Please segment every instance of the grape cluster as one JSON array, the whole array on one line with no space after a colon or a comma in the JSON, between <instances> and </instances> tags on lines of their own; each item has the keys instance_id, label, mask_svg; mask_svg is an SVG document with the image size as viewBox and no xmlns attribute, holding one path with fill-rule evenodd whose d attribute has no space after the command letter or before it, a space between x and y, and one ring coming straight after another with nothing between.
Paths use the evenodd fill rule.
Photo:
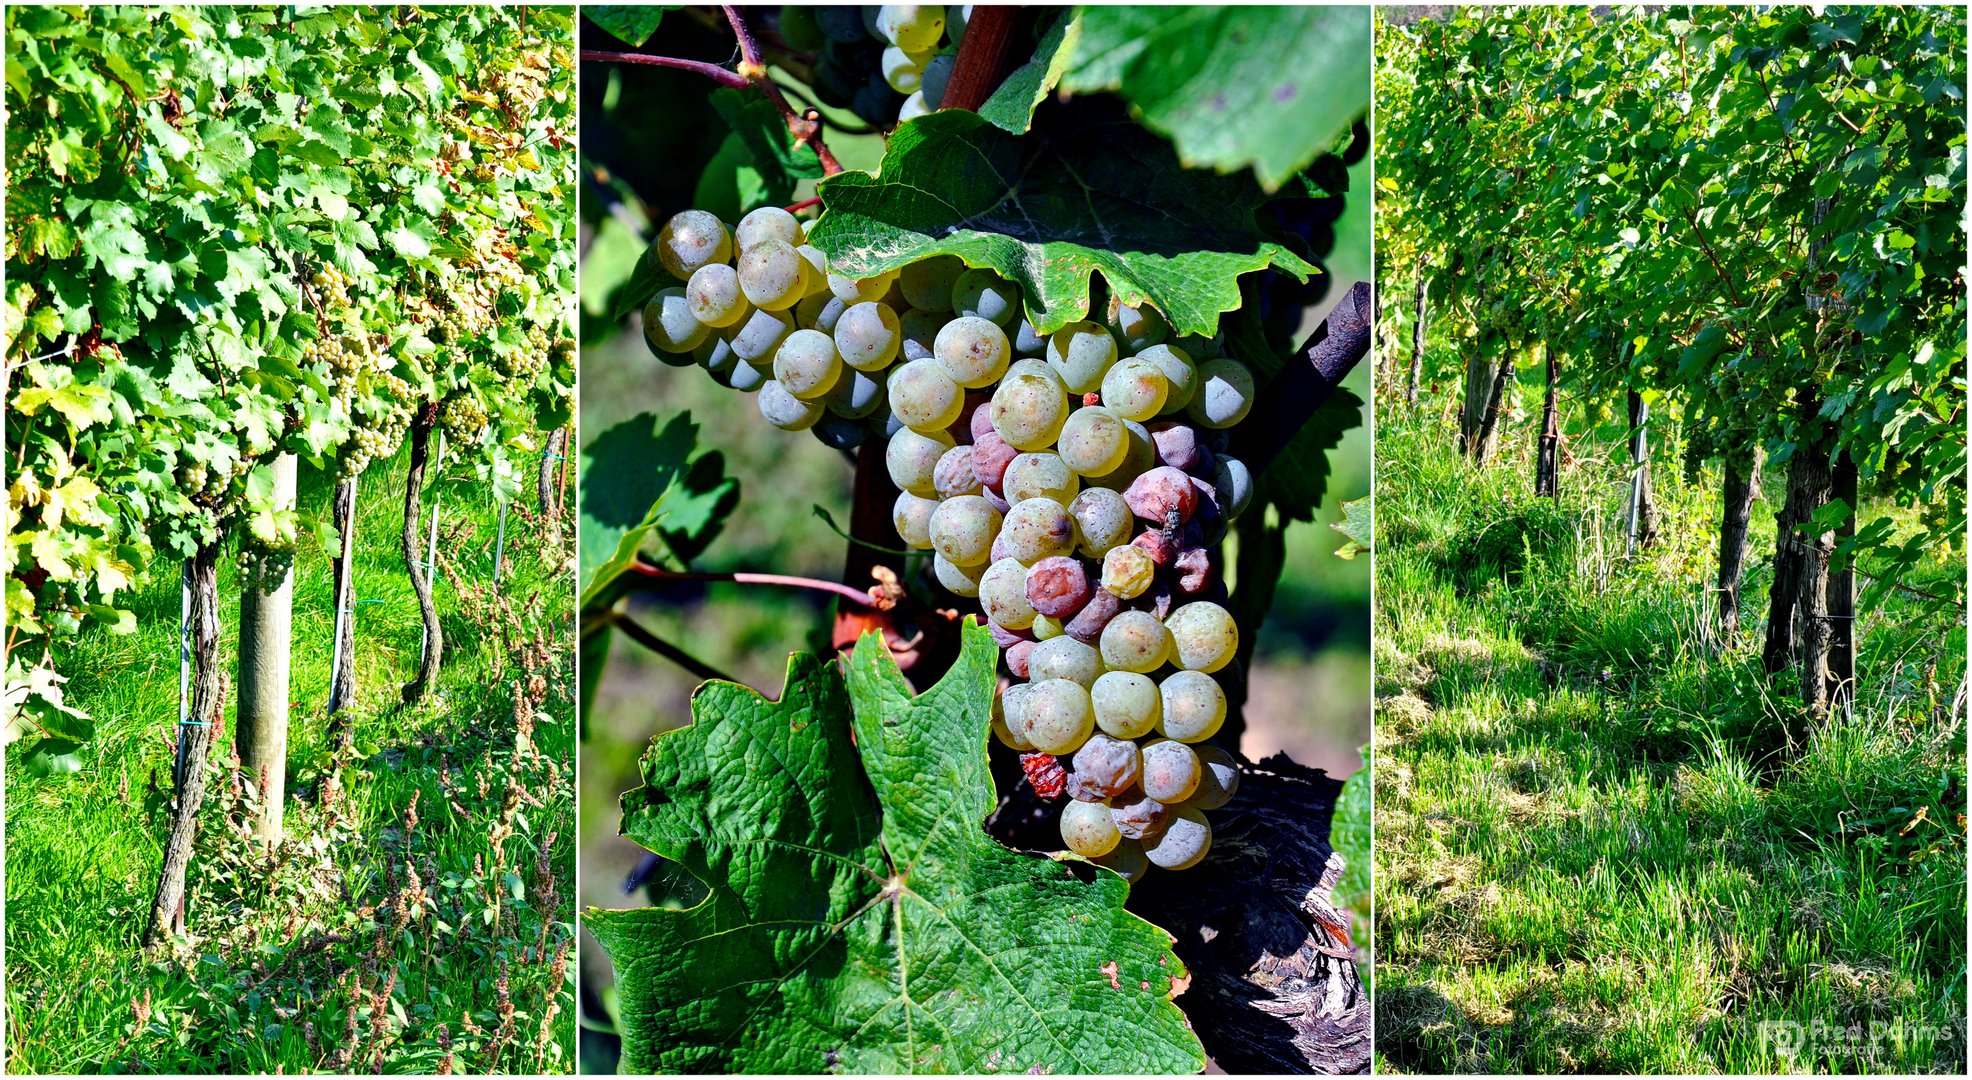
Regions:
<instances>
[{"instance_id":1,"label":"grape cluster","mask_svg":"<svg viewBox=\"0 0 1972 1080\"><path fill-rule=\"evenodd\" d=\"M760 413L777 428L814 431L829 445L847 448L879 435L897 495L892 520L905 543L933 553L931 575L945 591L978 601L1014 681L995 702L994 733L1071 800L1061 812L1061 837L1071 849L1134 879L1150 865L1179 870L1196 864L1210 848L1211 829L1203 814L1226 803L1238 781L1233 757L1209 742L1227 716L1227 698L1215 675L1234 661L1240 637L1213 560L1227 526L1252 499L1253 477L1228 448L1227 434L1253 407L1255 377L1209 338L1177 338L1156 310L1111 301L1103 321L1079 320L1043 336L1025 318L1022 290L991 272L942 255L864 280L833 274L797 219L776 207L751 212L731 232L712 214L688 209L665 223L655 244L658 261L683 285L661 289L643 310L645 340L660 358L680 367L694 358L725 386L757 392Z\"/></svg>"},{"instance_id":2,"label":"grape cluster","mask_svg":"<svg viewBox=\"0 0 1972 1080\"><path fill-rule=\"evenodd\" d=\"M324 305L328 310L340 310L348 307L351 302L349 290L354 280L338 268L333 266L325 266L314 273L310 279L312 285L321 292Z\"/></svg>"},{"instance_id":3,"label":"grape cluster","mask_svg":"<svg viewBox=\"0 0 1972 1080\"><path fill-rule=\"evenodd\" d=\"M447 397L440 403L437 416L439 425L448 439L457 446L465 446L477 443L489 424L489 415L471 392L460 392Z\"/></svg>"},{"instance_id":4,"label":"grape cluster","mask_svg":"<svg viewBox=\"0 0 1972 1080\"><path fill-rule=\"evenodd\" d=\"M815 52L814 86L825 104L850 109L870 124L902 123L939 108L970 13L971 5L787 6L780 8L778 30L792 49Z\"/></svg>"}]
</instances>

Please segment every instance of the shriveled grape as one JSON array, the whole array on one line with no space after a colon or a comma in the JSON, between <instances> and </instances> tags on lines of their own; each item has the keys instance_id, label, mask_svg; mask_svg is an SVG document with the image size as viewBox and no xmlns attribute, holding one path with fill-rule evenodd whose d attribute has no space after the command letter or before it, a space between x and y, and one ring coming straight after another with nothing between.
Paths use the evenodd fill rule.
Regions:
<instances>
[{"instance_id":1,"label":"shriveled grape","mask_svg":"<svg viewBox=\"0 0 1972 1080\"><path fill-rule=\"evenodd\" d=\"M1094 646L1099 644L1101 632L1121 609L1121 601L1111 594L1100 590L1092 592L1087 602L1063 627L1065 633L1079 641Z\"/></svg>"},{"instance_id":2,"label":"shriveled grape","mask_svg":"<svg viewBox=\"0 0 1972 1080\"><path fill-rule=\"evenodd\" d=\"M1149 797L1140 786L1111 799L1112 819L1122 836L1139 840L1153 834L1162 827L1169 816L1170 810L1164 803Z\"/></svg>"},{"instance_id":3,"label":"shriveled grape","mask_svg":"<svg viewBox=\"0 0 1972 1080\"><path fill-rule=\"evenodd\" d=\"M1072 757L1072 770L1076 776L1083 778L1086 789L1091 789L1105 799L1124 794L1139 783L1141 773L1139 748L1133 741L1103 733L1094 733Z\"/></svg>"},{"instance_id":4,"label":"shriveled grape","mask_svg":"<svg viewBox=\"0 0 1972 1080\"><path fill-rule=\"evenodd\" d=\"M1136 516L1161 527L1174 527L1190 521L1197 506L1197 493L1192 482L1193 478L1179 469L1168 466L1159 466L1141 474L1125 492L1125 499Z\"/></svg>"},{"instance_id":5,"label":"shriveled grape","mask_svg":"<svg viewBox=\"0 0 1972 1080\"><path fill-rule=\"evenodd\" d=\"M1142 595L1151 585L1157 569L1149 554L1135 545L1123 544L1112 548L1105 554L1100 582L1103 589L1120 599L1127 600Z\"/></svg>"},{"instance_id":6,"label":"shriveled grape","mask_svg":"<svg viewBox=\"0 0 1972 1080\"><path fill-rule=\"evenodd\" d=\"M962 495L979 495L982 488L973 466L974 447L970 446L954 446L943 454L938 461L934 471L934 486L939 497L945 499L955 498Z\"/></svg>"}]
</instances>

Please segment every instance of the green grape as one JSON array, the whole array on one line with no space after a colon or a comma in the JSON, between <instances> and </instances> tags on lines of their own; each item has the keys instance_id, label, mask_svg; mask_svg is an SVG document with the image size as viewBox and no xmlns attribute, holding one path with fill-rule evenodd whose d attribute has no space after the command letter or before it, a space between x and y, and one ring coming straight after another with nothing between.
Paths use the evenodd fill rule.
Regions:
<instances>
[{"instance_id":1,"label":"green grape","mask_svg":"<svg viewBox=\"0 0 1972 1080\"><path fill-rule=\"evenodd\" d=\"M939 255L903 267L899 272L898 285L909 307L928 312L949 312L954 282L965 271L965 265L957 256Z\"/></svg>"},{"instance_id":2,"label":"green grape","mask_svg":"<svg viewBox=\"0 0 1972 1080\"><path fill-rule=\"evenodd\" d=\"M1145 857L1152 864L1167 870L1184 870L1196 865L1206 857L1211 847L1212 830L1204 814L1192 806L1173 807L1170 816L1161 831L1145 838L1142 843Z\"/></svg>"},{"instance_id":3,"label":"green grape","mask_svg":"<svg viewBox=\"0 0 1972 1080\"><path fill-rule=\"evenodd\" d=\"M1167 393L1160 415L1171 415L1185 410L1195 394L1196 382L1196 369L1188 353L1175 345L1158 344L1140 351L1135 358L1155 365L1165 377L1167 384Z\"/></svg>"},{"instance_id":4,"label":"green grape","mask_svg":"<svg viewBox=\"0 0 1972 1080\"><path fill-rule=\"evenodd\" d=\"M1215 810L1223 806L1237 793L1240 776L1236 760L1228 751L1211 744L1200 744L1193 747L1201 763L1200 783L1186 805L1201 811Z\"/></svg>"},{"instance_id":5,"label":"green grape","mask_svg":"<svg viewBox=\"0 0 1972 1080\"><path fill-rule=\"evenodd\" d=\"M1137 357L1130 357L1115 364L1104 377L1101 392L1102 403L1125 419L1135 421L1147 421L1159 415L1168 399L1169 384L1160 367L1154 362Z\"/></svg>"},{"instance_id":6,"label":"green grape","mask_svg":"<svg viewBox=\"0 0 1972 1080\"><path fill-rule=\"evenodd\" d=\"M1131 306L1112 298L1106 319L1107 327L1129 352L1136 353L1165 341L1170 331L1169 324L1157 310L1147 305Z\"/></svg>"},{"instance_id":7,"label":"green grape","mask_svg":"<svg viewBox=\"0 0 1972 1080\"><path fill-rule=\"evenodd\" d=\"M890 44L912 52L927 52L936 48L947 22L944 5L883 5L876 10L875 29Z\"/></svg>"},{"instance_id":8,"label":"green grape","mask_svg":"<svg viewBox=\"0 0 1972 1080\"><path fill-rule=\"evenodd\" d=\"M776 240L791 246L799 245L802 240L802 228L798 219L790 212L777 206L762 206L743 216L734 230L734 239L739 251L744 252L765 240Z\"/></svg>"},{"instance_id":9,"label":"green grape","mask_svg":"<svg viewBox=\"0 0 1972 1080\"><path fill-rule=\"evenodd\" d=\"M783 430L796 431L811 428L825 411L820 402L801 399L790 392L778 381L771 380L761 387L757 403L762 416L772 425Z\"/></svg>"},{"instance_id":10,"label":"green grape","mask_svg":"<svg viewBox=\"0 0 1972 1080\"><path fill-rule=\"evenodd\" d=\"M921 85L919 90L928 106L933 109L939 108L955 64L956 56L951 54L938 54L929 60L921 77Z\"/></svg>"},{"instance_id":11,"label":"green grape","mask_svg":"<svg viewBox=\"0 0 1972 1080\"><path fill-rule=\"evenodd\" d=\"M1125 452L1122 462L1109 472L1083 478L1090 487L1124 491L1144 472L1156 466L1156 447L1148 429L1139 421L1123 420L1122 424L1125 432Z\"/></svg>"},{"instance_id":12,"label":"green grape","mask_svg":"<svg viewBox=\"0 0 1972 1080\"><path fill-rule=\"evenodd\" d=\"M800 298L818 295L831 295L827 285L827 257L816 248L804 244L795 247L795 251L804 261L800 291Z\"/></svg>"},{"instance_id":13,"label":"green grape","mask_svg":"<svg viewBox=\"0 0 1972 1080\"><path fill-rule=\"evenodd\" d=\"M708 264L727 262L732 256L731 237L723 223L713 214L699 210L685 210L675 215L660 229L656 243L660 262L665 270L680 281L686 281L700 268Z\"/></svg>"},{"instance_id":14,"label":"green grape","mask_svg":"<svg viewBox=\"0 0 1972 1080\"><path fill-rule=\"evenodd\" d=\"M746 299L760 309L767 311L783 311L798 302L804 294L804 276L809 265L793 246L784 241L770 238L762 240L740 254L737 264L737 276Z\"/></svg>"},{"instance_id":15,"label":"green grape","mask_svg":"<svg viewBox=\"0 0 1972 1080\"><path fill-rule=\"evenodd\" d=\"M1159 724L1159 733L1177 742L1192 743L1211 738L1219 729L1227 714L1227 700L1222 688L1208 675L1201 672L1185 670L1172 673L1164 679L1159 688L1162 707L1162 717Z\"/></svg>"},{"instance_id":16,"label":"green grape","mask_svg":"<svg viewBox=\"0 0 1972 1080\"><path fill-rule=\"evenodd\" d=\"M1040 642L1029 658L1030 679L1036 682L1058 678L1068 679L1090 689L1105 669L1100 655L1097 650L1070 637L1058 636Z\"/></svg>"},{"instance_id":17,"label":"green grape","mask_svg":"<svg viewBox=\"0 0 1972 1080\"><path fill-rule=\"evenodd\" d=\"M822 398L825 407L834 415L847 419L863 419L871 416L886 403L887 372L868 373L845 368L833 388Z\"/></svg>"},{"instance_id":18,"label":"green grape","mask_svg":"<svg viewBox=\"0 0 1972 1080\"><path fill-rule=\"evenodd\" d=\"M929 549L933 546L930 537L930 520L940 504L935 500L921 497L908 492L901 492L893 507L893 523L901 539L910 547L916 549Z\"/></svg>"},{"instance_id":19,"label":"green grape","mask_svg":"<svg viewBox=\"0 0 1972 1080\"><path fill-rule=\"evenodd\" d=\"M920 89L925 66L930 57L922 52L913 53L893 44L885 48L881 54L879 68L886 82L900 94L911 95Z\"/></svg>"},{"instance_id":20,"label":"green grape","mask_svg":"<svg viewBox=\"0 0 1972 1080\"><path fill-rule=\"evenodd\" d=\"M844 310L834 325L835 345L846 363L859 370L870 371L886 367L896 358L901 340L899 321L891 308L882 302L864 301L851 305Z\"/></svg>"},{"instance_id":21,"label":"green grape","mask_svg":"<svg viewBox=\"0 0 1972 1080\"><path fill-rule=\"evenodd\" d=\"M1160 688L1146 675L1134 672L1104 671L1090 688L1096 722L1103 732L1118 739L1134 739L1143 737L1157 727L1162 715Z\"/></svg>"},{"instance_id":22,"label":"green grape","mask_svg":"<svg viewBox=\"0 0 1972 1080\"><path fill-rule=\"evenodd\" d=\"M1154 671L1164 663L1171 650L1169 633L1153 614L1143 611L1122 611L1109 621L1101 633L1100 650L1105 663L1112 669L1144 673Z\"/></svg>"},{"instance_id":23,"label":"green grape","mask_svg":"<svg viewBox=\"0 0 1972 1080\"><path fill-rule=\"evenodd\" d=\"M830 292L847 305L881 301L897 281L897 272L893 270L862 279L856 279L832 273L827 277Z\"/></svg>"},{"instance_id":24,"label":"green grape","mask_svg":"<svg viewBox=\"0 0 1972 1080\"><path fill-rule=\"evenodd\" d=\"M1088 691L1080 684L1064 679L1052 679L1033 683L1025 702L1024 713L1026 738L1040 751L1058 756L1069 754L1086 742L1094 727L1093 713Z\"/></svg>"},{"instance_id":25,"label":"green grape","mask_svg":"<svg viewBox=\"0 0 1972 1080\"><path fill-rule=\"evenodd\" d=\"M1116 848L1122 839L1113 820L1108 801L1086 802L1072 800L1063 808L1060 820L1060 831L1064 842L1071 851L1088 858L1097 858L1108 854Z\"/></svg>"},{"instance_id":26,"label":"green grape","mask_svg":"<svg viewBox=\"0 0 1972 1080\"><path fill-rule=\"evenodd\" d=\"M1238 518L1250 504L1254 493L1254 482L1250 471L1244 463L1236 458L1222 455L1217 458L1214 479L1214 488L1218 505L1223 516L1228 521Z\"/></svg>"},{"instance_id":27,"label":"green grape","mask_svg":"<svg viewBox=\"0 0 1972 1080\"><path fill-rule=\"evenodd\" d=\"M1128 543L1122 543L1105 552L1101 580L1101 587L1122 600L1133 599L1147 591L1154 580L1156 568L1154 560L1142 549Z\"/></svg>"},{"instance_id":28,"label":"green grape","mask_svg":"<svg viewBox=\"0 0 1972 1080\"><path fill-rule=\"evenodd\" d=\"M1091 861L1118 874L1128 883L1138 880L1148 871L1149 863L1139 840L1124 836L1109 853Z\"/></svg>"},{"instance_id":29,"label":"green grape","mask_svg":"<svg viewBox=\"0 0 1972 1080\"><path fill-rule=\"evenodd\" d=\"M1037 611L1031 630L1036 642L1044 642L1059 637L1066 632L1064 622Z\"/></svg>"},{"instance_id":30,"label":"green grape","mask_svg":"<svg viewBox=\"0 0 1972 1080\"><path fill-rule=\"evenodd\" d=\"M1099 391L1104 376L1117 359L1118 353L1115 339L1098 323L1084 320L1069 323L1050 337L1046 351L1047 361L1060 377L1068 392L1079 395Z\"/></svg>"},{"instance_id":31,"label":"green grape","mask_svg":"<svg viewBox=\"0 0 1972 1080\"><path fill-rule=\"evenodd\" d=\"M939 554L958 566L974 566L987 562L994 537L1001 527L1002 514L982 496L961 496L940 502L930 521L930 532L933 546Z\"/></svg>"},{"instance_id":32,"label":"green grape","mask_svg":"<svg viewBox=\"0 0 1972 1080\"><path fill-rule=\"evenodd\" d=\"M715 375L715 379L727 387L745 393L757 391L770 378L770 368L738 359L724 375Z\"/></svg>"},{"instance_id":33,"label":"green grape","mask_svg":"<svg viewBox=\"0 0 1972 1080\"><path fill-rule=\"evenodd\" d=\"M1014 327L1011 337L1016 354L1024 358L1035 358L1044 360L1048 338L1037 331L1032 324L1024 316L1018 319L1018 325Z\"/></svg>"},{"instance_id":34,"label":"green grape","mask_svg":"<svg viewBox=\"0 0 1972 1080\"><path fill-rule=\"evenodd\" d=\"M1124 463L1129 451L1130 437L1122 419L1103 406L1090 406L1075 410L1062 426L1057 443L1057 453L1068 468L1083 476L1098 476L1112 472Z\"/></svg>"},{"instance_id":35,"label":"green grape","mask_svg":"<svg viewBox=\"0 0 1972 1080\"><path fill-rule=\"evenodd\" d=\"M1047 499L1066 506L1076 497L1081 481L1055 453L1021 453L1010 460L1003 474L1001 491L1004 497L1012 504L1032 499Z\"/></svg>"},{"instance_id":36,"label":"green grape","mask_svg":"<svg viewBox=\"0 0 1972 1080\"><path fill-rule=\"evenodd\" d=\"M1019 683L1007 687L995 699L991 724L995 735L1004 744L1017 751L1028 752L1035 750L1033 746L1025 737L1025 727L1024 700L1030 690L1030 684Z\"/></svg>"},{"instance_id":37,"label":"green grape","mask_svg":"<svg viewBox=\"0 0 1972 1080\"><path fill-rule=\"evenodd\" d=\"M1135 529L1135 518L1123 496L1113 489L1092 487L1077 494L1069 504L1069 511L1076 521L1079 553L1092 558L1100 558L1119 546L1127 546Z\"/></svg>"},{"instance_id":38,"label":"green grape","mask_svg":"<svg viewBox=\"0 0 1972 1080\"><path fill-rule=\"evenodd\" d=\"M1198 367L1196 390L1185 411L1195 422L1208 428L1224 429L1235 425L1247 415L1253 405L1255 389L1254 377L1246 366L1231 358L1220 358L1206 362Z\"/></svg>"},{"instance_id":39,"label":"green grape","mask_svg":"<svg viewBox=\"0 0 1972 1080\"><path fill-rule=\"evenodd\" d=\"M1069 415L1066 393L1060 380L1044 362L1023 360L1010 365L993 395L990 416L994 429L1010 446L1023 451L1047 450L1054 445Z\"/></svg>"},{"instance_id":40,"label":"green grape","mask_svg":"<svg viewBox=\"0 0 1972 1080\"><path fill-rule=\"evenodd\" d=\"M1198 786L1202 767L1196 753L1187 744L1169 739L1152 739L1141 746L1142 791L1150 798L1170 806L1188 799Z\"/></svg>"},{"instance_id":41,"label":"green grape","mask_svg":"<svg viewBox=\"0 0 1972 1080\"><path fill-rule=\"evenodd\" d=\"M650 349L668 364L679 366L691 362L688 356L681 360L672 359L692 352L706 337L711 329L694 317L684 287L670 287L660 290L646 305L643 312L644 336Z\"/></svg>"},{"instance_id":42,"label":"green grape","mask_svg":"<svg viewBox=\"0 0 1972 1080\"><path fill-rule=\"evenodd\" d=\"M788 393L805 400L821 398L836 385L844 369L833 342L828 335L812 329L801 329L789 335L776 353L773 368L776 380Z\"/></svg>"},{"instance_id":43,"label":"green grape","mask_svg":"<svg viewBox=\"0 0 1972 1080\"><path fill-rule=\"evenodd\" d=\"M1074 520L1063 505L1051 499L1029 499L1012 505L1005 515L1001 528L1000 538L1007 556L1025 566L1030 566L1044 558L1069 554L1073 549L1075 538Z\"/></svg>"},{"instance_id":44,"label":"green grape","mask_svg":"<svg viewBox=\"0 0 1972 1080\"><path fill-rule=\"evenodd\" d=\"M1018 288L1000 277L992 269L967 269L954 283L951 309L960 316L984 318L1003 328L1009 326L1021 314L1021 297Z\"/></svg>"},{"instance_id":45,"label":"green grape","mask_svg":"<svg viewBox=\"0 0 1972 1080\"><path fill-rule=\"evenodd\" d=\"M961 566L947 559L943 553L934 555L933 566L934 577L945 589L958 596L969 598L978 597L979 581L988 567L982 562L969 567Z\"/></svg>"},{"instance_id":46,"label":"green grape","mask_svg":"<svg viewBox=\"0 0 1972 1080\"><path fill-rule=\"evenodd\" d=\"M905 427L891 437L886 447L886 466L893 484L901 490L931 499L937 495L935 483L937 464L944 453L955 446L955 440L945 430L937 429L923 433Z\"/></svg>"},{"instance_id":47,"label":"green grape","mask_svg":"<svg viewBox=\"0 0 1972 1080\"><path fill-rule=\"evenodd\" d=\"M948 317L943 313L927 312L908 307L899 318L901 336L900 353L906 360L931 358L937 333Z\"/></svg>"},{"instance_id":48,"label":"green grape","mask_svg":"<svg viewBox=\"0 0 1972 1080\"><path fill-rule=\"evenodd\" d=\"M714 263L702 267L693 273L685 288L691 314L707 326L718 328L731 326L747 316L752 309L740 289L736 272L728 263Z\"/></svg>"},{"instance_id":49,"label":"green grape","mask_svg":"<svg viewBox=\"0 0 1972 1080\"><path fill-rule=\"evenodd\" d=\"M751 363L765 362L770 365L771 359L781 344L795 328L793 320L788 312L755 309L729 338L734 352L741 360Z\"/></svg>"},{"instance_id":50,"label":"green grape","mask_svg":"<svg viewBox=\"0 0 1972 1080\"><path fill-rule=\"evenodd\" d=\"M1183 669L1207 673L1219 670L1232 660L1238 648L1239 632L1232 616L1220 605L1206 600L1178 606L1166 619L1165 626L1172 639L1175 663Z\"/></svg>"},{"instance_id":51,"label":"green grape","mask_svg":"<svg viewBox=\"0 0 1972 1080\"><path fill-rule=\"evenodd\" d=\"M890 377L889 392L891 407L898 419L908 427L923 432L949 428L960 418L964 403L964 392L943 370L935 360L926 359L910 361L896 368Z\"/></svg>"},{"instance_id":52,"label":"green grape","mask_svg":"<svg viewBox=\"0 0 1972 1080\"><path fill-rule=\"evenodd\" d=\"M962 315L945 324L934 338L934 356L948 376L964 388L982 388L998 382L1007 370L1011 359L1011 348L1003 330L989 319Z\"/></svg>"},{"instance_id":53,"label":"green grape","mask_svg":"<svg viewBox=\"0 0 1972 1080\"><path fill-rule=\"evenodd\" d=\"M833 334L841 316L849 307L843 301L829 293L824 292L802 297L793 310L797 327L810 328Z\"/></svg>"},{"instance_id":54,"label":"green grape","mask_svg":"<svg viewBox=\"0 0 1972 1080\"><path fill-rule=\"evenodd\" d=\"M992 563L980 579L978 597L982 609L990 620L1006 630L1025 630L1033 624L1037 613L1027 599L1025 586L1027 567L1014 558L1004 558Z\"/></svg>"}]
</instances>

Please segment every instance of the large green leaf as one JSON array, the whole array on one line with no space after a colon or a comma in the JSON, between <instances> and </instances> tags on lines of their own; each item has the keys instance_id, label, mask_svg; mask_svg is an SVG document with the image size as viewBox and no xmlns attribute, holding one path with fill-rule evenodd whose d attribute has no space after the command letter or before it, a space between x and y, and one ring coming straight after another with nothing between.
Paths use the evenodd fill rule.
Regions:
<instances>
[{"instance_id":1,"label":"large green leaf","mask_svg":"<svg viewBox=\"0 0 1972 1080\"><path fill-rule=\"evenodd\" d=\"M582 11L583 16L605 31L634 48L642 46L658 28L665 12L678 9L683 5L625 5L597 4Z\"/></svg>"},{"instance_id":2,"label":"large green leaf","mask_svg":"<svg viewBox=\"0 0 1972 1080\"><path fill-rule=\"evenodd\" d=\"M1170 997L1184 972L1163 931L1123 910L1127 884L1105 870L1084 881L1064 863L1005 849L982 830L996 799L985 756L997 653L981 626L968 622L959 661L935 687L915 699L880 636L865 635L842 671L835 662L797 654L778 703L732 683L708 682L694 696L692 725L655 738L643 764L645 786L624 796L624 830L638 842L687 869L711 890L693 909L589 910L586 919L616 966L625 1072L1195 1072L1205 1065L1202 1051Z\"/></svg>"},{"instance_id":3,"label":"large green leaf","mask_svg":"<svg viewBox=\"0 0 1972 1080\"><path fill-rule=\"evenodd\" d=\"M1239 275L1273 265L1304 280L1316 268L1261 233L1253 216L1264 195L1247 179L1180 168L1167 143L1128 121L1086 120L1088 110L1075 110L1023 137L1012 136L969 111L947 110L920 118L897 129L876 174L844 172L818 186L826 210L808 235L842 273L871 275L939 254L956 255L972 266L991 268L1024 287L1029 319L1045 333L1088 314L1092 276L1102 274L1115 298L1156 306L1182 334L1214 334L1220 314L1240 306Z\"/></svg>"},{"instance_id":4,"label":"large green leaf","mask_svg":"<svg viewBox=\"0 0 1972 1080\"><path fill-rule=\"evenodd\" d=\"M1031 127L1034 111L1053 91L1067 69L1072 53L1072 40L1079 32L1080 23L1073 12L1063 12L1037 45L1031 57L1007 76L977 111L983 118L1011 134L1024 134Z\"/></svg>"},{"instance_id":5,"label":"large green leaf","mask_svg":"<svg viewBox=\"0 0 1972 1080\"><path fill-rule=\"evenodd\" d=\"M1261 184L1272 191L1340 140L1370 107L1371 29L1369 8L1249 5L1174 6L1092 5L1083 9L1062 89L1080 93L1114 91L1127 100L1146 125L1170 137L1186 165L1233 171L1251 165Z\"/></svg>"}]
</instances>

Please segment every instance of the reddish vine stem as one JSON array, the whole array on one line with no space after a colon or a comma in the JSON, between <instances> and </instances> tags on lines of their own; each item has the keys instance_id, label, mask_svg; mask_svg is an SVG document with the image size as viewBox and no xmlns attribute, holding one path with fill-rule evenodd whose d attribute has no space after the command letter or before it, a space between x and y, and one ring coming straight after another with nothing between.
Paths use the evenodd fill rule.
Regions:
<instances>
[{"instance_id":1,"label":"reddish vine stem","mask_svg":"<svg viewBox=\"0 0 1972 1080\"><path fill-rule=\"evenodd\" d=\"M639 562L632 567L636 573L655 580L669 581L729 582L741 584L756 584L808 589L826 592L842 597L865 607L882 608L882 603L868 591L859 591L848 585L819 579L790 575L745 572L723 573L674 571L647 563Z\"/></svg>"},{"instance_id":2,"label":"reddish vine stem","mask_svg":"<svg viewBox=\"0 0 1972 1080\"><path fill-rule=\"evenodd\" d=\"M766 95L781 113L796 144L809 146L815 151L823 166L825 175L832 176L843 171L842 166L826 145L819 111L812 109L800 114L795 111L778 85L770 78L757 40L744 12L735 5L722 5L722 9L735 35L741 55L740 75Z\"/></svg>"},{"instance_id":3,"label":"reddish vine stem","mask_svg":"<svg viewBox=\"0 0 1972 1080\"><path fill-rule=\"evenodd\" d=\"M820 196L813 196L783 208L789 213L795 213L819 205L822 201Z\"/></svg>"},{"instance_id":4,"label":"reddish vine stem","mask_svg":"<svg viewBox=\"0 0 1972 1080\"><path fill-rule=\"evenodd\" d=\"M1004 78L1004 69L1010 56L1014 29L1021 13L1018 7L1003 5L980 5L974 7L958 52L945 94L941 100L941 109L960 109L976 111L998 87Z\"/></svg>"},{"instance_id":5,"label":"reddish vine stem","mask_svg":"<svg viewBox=\"0 0 1972 1080\"><path fill-rule=\"evenodd\" d=\"M663 67L692 72L709 78L725 86L742 90L754 84L744 76L707 62L649 54L592 50L583 50L580 54L581 60L613 62Z\"/></svg>"}]
</instances>

